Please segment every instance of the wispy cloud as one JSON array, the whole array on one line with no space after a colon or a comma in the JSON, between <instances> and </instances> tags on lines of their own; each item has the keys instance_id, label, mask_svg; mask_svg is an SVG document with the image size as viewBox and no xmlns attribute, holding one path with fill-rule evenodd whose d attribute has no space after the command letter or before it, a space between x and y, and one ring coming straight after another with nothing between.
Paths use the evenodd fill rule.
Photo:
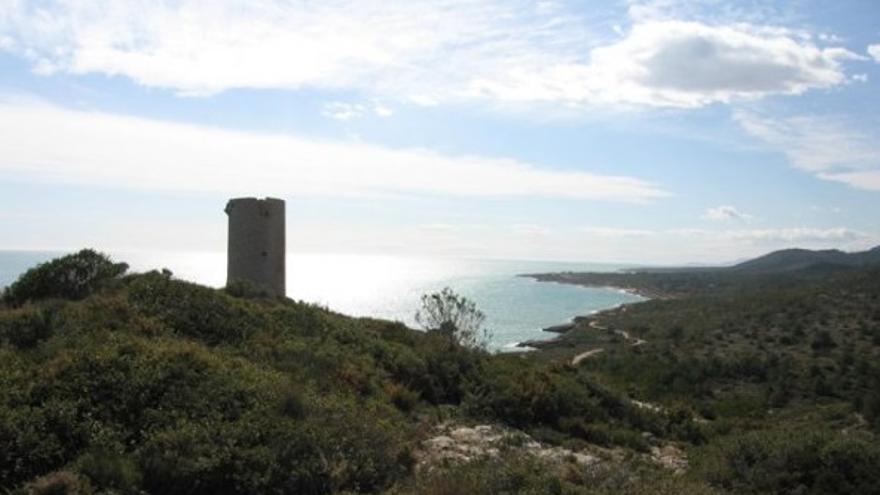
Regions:
<instances>
[{"instance_id":1,"label":"wispy cloud","mask_svg":"<svg viewBox=\"0 0 880 495\"><path fill-rule=\"evenodd\" d=\"M799 227L789 227L762 229L718 229L684 228L660 230L656 229L622 229L607 227L583 227L574 230L591 236L609 238L676 239L680 240L684 239L696 242L727 242L765 244L776 244L789 245L793 243L804 243L809 245L816 243L844 243L866 239L870 237L867 233L845 227L821 228Z\"/></svg>"},{"instance_id":2,"label":"wispy cloud","mask_svg":"<svg viewBox=\"0 0 880 495\"><path fill-rule=\"evenodd\" d=\"M746 132L783 152L793 166L812 173L821 178L845 183L854 187L871 190L880 190L880 145L877 138L838 119L812 116L798 116L782 118L773 118L752 113L739 111L733 117Z\"/></svg>"},{"instance_id":3,"label":"wispy cloud","mask_svg":"<svg viewBox=\"0 0 880 495\"><path fill-rule=\"evenodd\" d=\"M533 224L515 224L511 227L513 232L518 235L533 237L545 237L551 234L552 230L544 226Z\"/></svg>"},{"instance_id":4,"label":"wispy cloud","mask_svg":"<svg viewBox=\"0 0 880 495\"><path fill-rule=\"evenodd\" d=\"M786 244L799 243L822 243L826 242L843 243L869 238L866 233L842 227L824 229L800 228L760 229L727 231L719 234L711 233L706 235L716 235L723 239L760 243L782 243Z\"/></svg>"},{"instance_id":5,"label":"wispy cloud","mask_svg":"<svg viewBox=\"0 0 880 495\"><path fill-rule=\"evenodd\" d=\"M704 213L701 218L709 220L718 221L736 220L744 222L749 222L754 220L754 216L740 211L732 205L723 205L716 207L707 209Z\"/></svg>"},{"instance_id":6,"label":"wispy cloud","mask_svg":"<svg viewBox=\"0 0 880 495\"><path fill-rule=\"evenodd\" d=\"M372 115L379 117L390 117L394 113L392 109L377 102L373 102L369 105L362 103L355 103L335 101L325 104L322 111L322 115L335 120L346 121Z\"/></svg>"},{"instance_id":7,"label":"wispy cloud","mask_svg":"<svg viewBox=\"0 0 880 495\"><path fill-rule=\"evenodd\" d=\"M632 229L609 227L584 226L575 230L593 236L605 238L622 238L645 237L654 236L658 234L657 231L646 229Z\"/></svg>"},{"instance_id":8,"label":"wispy cloud","mask_svg":"<svg viewBox=\"0 0 880 495\"><path fill-rule=\"evenodd\" d=\"M860 250L875 246L880 240L877 232L871 233L841 226L826 228L799 226L758 229L742 228L724 228L626 229L589 226L569 230L553 245L574 246L580 256L589 255L588 259L642 262L663 260L670 263L698 262L719 263L760 255L778 249L797 247L816 249L835 248L851 250Z\"/></svg>"},{"instance_id":9,"label":"wispy cloud","mask_svg":"<svg viewBox=\"0 0 880 495\"><path fill-rule=\"evenodd\" d=\"M424 149L396 149L363 143L311 139L289 134L261 134L90 112L70 110L44 104L0 102L0 170L6 178L19 177L31 180L149 189L220 192L226 194L252 194L345 196L442 195L465 196L528 196L610 201L641 202L666 197L668 193L654 184L633 177L600 175L587 172L556 170L508 158L462 155L447 155Z\"/></svg>"},{"instance_id":10,"label":"wispy cloud","mask_svg":"<svg viewBox=\"0 0 880 495\"><path fill-rule=\"evenodd\" d=\"M0 10L0 33L7 41L1 46L30 59L36 72L122 75L146 86L169 88L182 94L205 95L235 88L342 89L419 104L435 104L453 101L480 101L492 103L551 103L564 105L623 104L692 108L719 102L754 99L773 94L799 94L811 89L830 87L847 81L842 62L860 57L838 46L822 47L792 31L763 25L656 18L641 12L613 40L595 36L588 21L564 3L490 0L413 0L406 2L364 2L353 0L326 2L287 1L239 2L228 0L157 3L57 0L37 3L13 2ZM837 43L827 36L820 43Z\"/></svg>"},{"instance_id":11,"label":"wispy cloud","mask_svg":"<svg viewBox=\"0 0 880 495\"><path fill-rule=\"evenodd\" d=\"M880 62L880 44L872 44L867 47L867 52L876 62Z\"/></svg>"}]
</instances>

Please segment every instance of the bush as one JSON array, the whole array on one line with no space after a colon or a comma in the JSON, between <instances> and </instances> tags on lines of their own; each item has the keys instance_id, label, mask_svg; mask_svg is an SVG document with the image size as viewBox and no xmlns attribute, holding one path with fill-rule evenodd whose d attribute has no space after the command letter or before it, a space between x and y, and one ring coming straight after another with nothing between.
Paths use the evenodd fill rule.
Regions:
<instances>
[{"instance_id":1,"label":"bush","mask_svg":"<svg viewBox=\"0 0 880 495\"><path fill-rule=\"evenodd\" d=\"M485 320L485 315L477 308L475 303L463 296L457 294L448 287L439 292L421 295L421 308L415 315L415 320L427 330L437 332L445 336L451 344L473 349L485 349L490 339L490 333L482 326Z\"/></svg>"},{"instance_id":2,"label":"bush","mask_svg":"<svg viewBox=\"0 0 880 495\"><path fill-rule=\"evenodd\" d=\"M76 253L58 258L30 269L4 291L3 301L13 306L20 306L26 302L52 298L76 300L82 299L95 292L127 271L128 265L124 263L113 263L108 256L89 249L85 249Z\"/></svg>"},{"instance_id":3,"label":"bush","mask_svg":"<svg viewBox=\"0 0 880 495\"><path fill-rule=\"evenodd\" d=\"M20 349L26 349L31 348L41 341L51 336L52 330L49 314L41 309L32 306L0 313L0 342L7 342Z\"/></svg>"},{"instance_id":4,"label":"bush","mask_svg":"<svg viewBox=\"0 0 880 495\"><path fill-rule=\"evenodd\" d=\"M411 385L414 390L418 390L425 399L434 404L457 404L461 402L473 382L479 378L482 362L479 356L471 352L451 352L436 345L431 345L424 348L424 357L426 369L425 375Z\"/></svg>"},{"instance_id":5,"label":"bush","mask_svg":"<svg viewBox=\"0 0 880 495\"><path fill-rule=\"evenodd\" d=\"M242 280L230 282L223 290L229 295L238 298L248 299L265 298L270 297L269 291L256 285L251 282Z\"/></svg>"},{"instance_id":6,"label":"bush","mask_svg":"<svg viewBox=\"0 0 880 495\"><path fill-rule=\"evenodd\" d=\"M68 471L55 471L39 478L27 485L26 490L31 495L87 495L93 493L87 481L80 479L75 473Z\"/></svg>"},{"instance_id":7,"label":"bush","mask_svg":"<svg viewBox=\"0 0 880 495\"><path fill-rule=\"evenodd\" d=\"M876 470L880 462L880 448L873 442L829 432L774 431L770 432L754 432L724 440L717 444L706 448L702 455L696 458L698 471L711 483L734 492L748 494L779 493L824 494L880 494L880 471Z\"/></svg>"},{"instance_id":8,"label":"bush","mask_svg":"<svg viewBox=\"0 0 880 495\"><path fill-rule=\"evenodd\" d=\"M129 285L129 298L133 306L148 316L155 317L170 327L178 334L198 339L209 344L230 343L240 342L266 323L265 319L258 318L258 311L248 311L253 303L226 295L222 292L195 284L176 280L157 272L151 272L132 279Z\"/></svg>"},{"instance_id":9,"label":"bush","mask_svg":"<svg viewBox=\"0 0 880 495\"><path fill-rule=\"evenodd\" d=\"M286 420L255 415L235 421L180 421L174 427L151 436L140 450L139 455L144 474L143 486L149 493L180 494L199 493L252 494L265 493L330 494L342 491L371 492L379 491L408 471L409 467L396 434L372 413L346 408L330 407L302 421Z\"/></svg>"},{"instance_id":10,"label":"bush","mask_svg":"<svg viewBox=\"0 0 880 495\"><path fill-rule=\"evenodd\" d=\"M109 489L124 493L136 492L141 480L141 474L133 459L122 453L101 449L96 449L82 456L76 463L80 472L87 476L97 489Z\"/></svg>"}]
</instances>

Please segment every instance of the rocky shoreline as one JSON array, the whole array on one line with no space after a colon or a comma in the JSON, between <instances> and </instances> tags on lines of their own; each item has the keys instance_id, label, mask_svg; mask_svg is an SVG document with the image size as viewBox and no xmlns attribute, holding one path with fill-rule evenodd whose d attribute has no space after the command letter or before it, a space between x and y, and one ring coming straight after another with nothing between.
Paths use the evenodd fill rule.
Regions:
<instances>
[{"instance_id":1,"label":"rocky shoreline","mask_svg":"<svg viewBox=\"0 0 880 495\"><path fill-rule=\"evenodd\" d=\"M547 327L542 329L543 332L553 333L558 334L554 337L549 339L533 339L524 341L517 344L515 347L537 349L543 349L559 347L573 347L577 344L566 342L565 337L573 331L581 329L596 329L591 323L604 313L620 310L626 305L617 305L617 306L588 315L584 316L575 316L570 323Z\"/></svg>"},{"instance_id":2,"label":"rocky shoreline","mask_svg":"<svg viewBox=\"0 0 880 495\"><path fill-rule=\"evenodd\" d=\"M558 334L553 338L547 339L532 339L517 343L516 347L520 348L543 349L563 347L575 347L578 343L566 341L565 336L574 331L580 329L590 329L595 331L596 327L591 324L604 314L619 311L625 311L628 305L641 303L645 301L640 301L632 303L624 303L586 315L575 316L569 323L554 325L542 329L543 332ZM657 299L670 299L674 296L659 291L638 287L625 287L586 282L581 277L585 274L569 273L548 273L546 274L524 274L519 276L531 278L541 282L550 282L623 291L641 297L646 300Z\"/></svg>"}]
</instances>

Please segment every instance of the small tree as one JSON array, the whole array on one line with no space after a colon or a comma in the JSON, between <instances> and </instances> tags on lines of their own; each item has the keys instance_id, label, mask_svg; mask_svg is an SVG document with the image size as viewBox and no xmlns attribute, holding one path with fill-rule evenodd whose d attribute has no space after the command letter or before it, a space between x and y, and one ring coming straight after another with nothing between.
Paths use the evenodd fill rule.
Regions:
<instances>
[{"instance_id":1,"label":"small tree","mask_svg":"<svg viewBox=\"0 0 880 495\"><path fill-rule=\"evenodd\" d=\"M113 263L108 256L90 249L85 249L76 253L57 258L30 269L23 274L5 290L2 297L5 302L13 306L19 306L27 302L50 298L82 299L96 291L112 280L118 278L126 272L128 265L124 263Z\"/></svg>"},{"instance_id":2,"label":"small tree","mask_svg":"<svg viewBox=\"0 0 880 495\"><path fill-rule=\"evenodd\" d=\"M468 348L485 350L491 335L489 331L482 326L485 320L485 314L477 308L474 302L446 287L439 292L421 295L421 309L416 312L415 317L416 321L427 330L440 332L448 337L451 343Z\"/></svg>"}]
</instances>

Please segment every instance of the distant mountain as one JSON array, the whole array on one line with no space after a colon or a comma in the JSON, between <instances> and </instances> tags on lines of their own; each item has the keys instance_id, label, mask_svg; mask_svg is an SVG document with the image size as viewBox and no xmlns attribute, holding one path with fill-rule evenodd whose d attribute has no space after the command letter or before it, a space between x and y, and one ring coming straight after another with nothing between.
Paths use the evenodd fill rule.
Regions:
<instances>
[{"instance_id":1,"label":"distant mountain","mask_svg":"<svg viewBox=\"0 0 880 495\"><path fill-rule=\"evenodd\" d=\"M781 273L799 271L816 271L820 272L831 271L872 264L880 264L880 245L870 250L861 252L848 253L838 250L825 250L789 249L772 252L763 256L737 264L726 269L732 271L754 273Z\"/></svg>"}]
</instances>

